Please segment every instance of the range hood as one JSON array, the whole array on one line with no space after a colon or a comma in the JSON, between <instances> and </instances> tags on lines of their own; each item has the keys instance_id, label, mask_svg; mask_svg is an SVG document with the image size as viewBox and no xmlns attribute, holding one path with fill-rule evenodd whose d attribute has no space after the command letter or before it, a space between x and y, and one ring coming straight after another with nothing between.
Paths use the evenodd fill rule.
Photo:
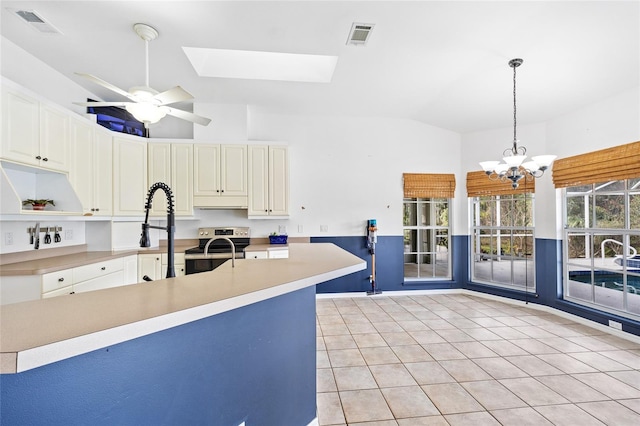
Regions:
<instances>
[{"instance_id":1,"label":"range hood","mask_svg":"<svg viewBox=\"0 0 640 426\"><path fill-rule=\"evenodd\" d=\"M4 215L11 214L35 214L46 215L51 214L82 215L82 205L77 195L69 182L67 174L40 168L18 164L6 161L0 161L0 214ZM22 201L27 199L49 199L54 200L56 206L49 206L45 211L34 211L28 208L23 209Z\"/></svg>"}]
</instances>

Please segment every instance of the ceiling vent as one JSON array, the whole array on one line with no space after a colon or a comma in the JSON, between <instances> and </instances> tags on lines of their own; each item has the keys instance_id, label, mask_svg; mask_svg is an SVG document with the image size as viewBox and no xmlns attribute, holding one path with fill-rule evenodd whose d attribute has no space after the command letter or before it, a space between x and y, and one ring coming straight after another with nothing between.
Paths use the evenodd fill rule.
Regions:
<instances>
[{"instance_id":1,"label":"ceiling vent","mask_svg":"<svg viewBox=\"0 0 640 426\"><path fill-rule=\"evenodd\" d=\"M12 10L20 19L31 27L39 32L47 34L62 34L58 29L48 22L43 18L36 12L32 10Z\"/></svg>"},{"instance_id":2,"label":"ceiling vent","mask_svg":"<svg viewBox=\"0 0 640 426\"><path fill-rule=\"evenodd\" d=\"M364 46L367 42L370 37L372 31L375 24L353 23L350 31L348 39L346 45L359 45Z\"/></svg>"}]
</instances>

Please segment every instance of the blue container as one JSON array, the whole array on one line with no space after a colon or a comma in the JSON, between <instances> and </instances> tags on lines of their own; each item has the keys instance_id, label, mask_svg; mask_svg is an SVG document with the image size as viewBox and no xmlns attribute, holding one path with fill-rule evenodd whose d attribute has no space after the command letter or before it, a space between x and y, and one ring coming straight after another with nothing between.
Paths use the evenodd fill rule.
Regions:
<instances>
[{"instance_id":1,"label":"blue container","mask_svg":"<svg viewBox=\"0 0 640 426\"><path fill-rule=\"evenodd\" d=\"M270 235L269 238L270 244L287 244L287 240L288 236L286 235Z\"/></svg>"}]
</instances>

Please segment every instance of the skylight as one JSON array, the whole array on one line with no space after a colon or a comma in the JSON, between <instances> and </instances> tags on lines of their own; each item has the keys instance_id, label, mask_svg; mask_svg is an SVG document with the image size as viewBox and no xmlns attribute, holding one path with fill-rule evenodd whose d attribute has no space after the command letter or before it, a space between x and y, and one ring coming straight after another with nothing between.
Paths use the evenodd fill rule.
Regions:
<instances>
[{"instance_id":1,"label":"skylight","mask_svg":"<svg viewBox=\"0 0 640 426\"><path fill-rule=\"evenodd\" d=\"M286 81L327 83L331 81L338 57L333 56L238 50L183 47L184 52L199 76L204 77L213 77Z\"/></svg>"}]
</instances>

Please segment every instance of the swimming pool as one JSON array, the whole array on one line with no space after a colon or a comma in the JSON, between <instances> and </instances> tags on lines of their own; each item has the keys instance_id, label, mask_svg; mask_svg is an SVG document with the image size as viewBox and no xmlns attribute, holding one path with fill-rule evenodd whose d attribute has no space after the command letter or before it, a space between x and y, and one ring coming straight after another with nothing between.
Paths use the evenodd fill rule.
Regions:
<instances>
[{"instance_id":1,"label":"swimming pool","mask_svg":"<svg viewBox=\"0 0 640 426\"><path fill-rule=\"evenodd\" d=\"M623 287L623 279L621 274L608 272L609 271L594 271L594 285L622 291ZM568 274L570 280L584 283L591 284L591 271L572 271ZM640 277L627 275L627 285L629 293L640 294ZM640 270L634 270L631 272L640 272Z\"/></svg>"},{"instance_id":2,"label":"swimming pool","mask_svg":"<svg viewBox=\"0 0 640 426\"><path fill-rule=\"evenodd\" d=\"M627 268L640 268L640 255L637 255L631 258L626 258L625 261ZM614 262L619 265L622 266L623 262L622 264L623 258L619 257L614 260Z\"/></svg>"}]
</instances>

